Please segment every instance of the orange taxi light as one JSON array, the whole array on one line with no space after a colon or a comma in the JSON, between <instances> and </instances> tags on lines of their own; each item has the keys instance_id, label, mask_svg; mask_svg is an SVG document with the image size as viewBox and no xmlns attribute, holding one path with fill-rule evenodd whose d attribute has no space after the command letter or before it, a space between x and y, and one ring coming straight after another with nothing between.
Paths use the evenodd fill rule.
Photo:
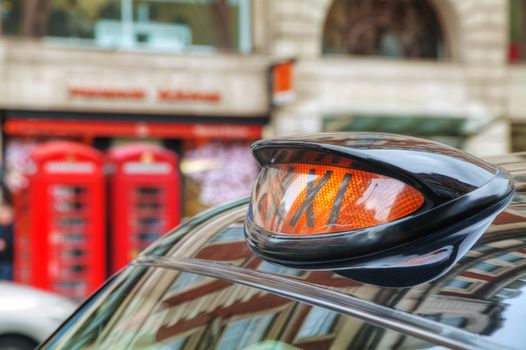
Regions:
<instances>
[{"instance_id":1,"label":"orange taxi light","mask_svg":"<svg viewBox=\"0 0 526 350\"><path fill-rule=\"evenodd\" d=\"M303 164L274 164L263 168L252 196L253 220L256 225L270 232L282 234L318 234L354 230L390 222L411 214L421 207L424 202L424 196L412 186L396 179L360 170L330 166Z\"/></svg>"}]
</instances>

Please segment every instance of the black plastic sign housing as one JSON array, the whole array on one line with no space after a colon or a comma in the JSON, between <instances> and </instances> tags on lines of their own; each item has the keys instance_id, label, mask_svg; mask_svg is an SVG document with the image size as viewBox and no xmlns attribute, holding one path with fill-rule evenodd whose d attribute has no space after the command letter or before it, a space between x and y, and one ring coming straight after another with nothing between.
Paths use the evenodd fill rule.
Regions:
<instances>
[{"instance_id":1,"label":"black plastic sign housing","mask_svg":"<svg viewBox=\"0 0 526 350\"><path fill-rule=\"evenodd\" d=\"M269 232L254 224L252 203L250 204L245 224L245 234L248 244L254 252L270 262L296 268L330 270L362 282L385 286L401 287L419 284L439 277L458 261L480 237L498 214L509 204L515 192L512 178L507 171L454 148L432 141L398 135L378 133L331 133L325 134L258 141L252 145L253 154L261 167L277 164L301 163L330 165L337 161L340 167L343 159L351 160L353 168L394 178L412 186L424 195L424 204L416 211L404 217L388 223L356 230L321 234L294 235Z\"/></svg>"}]
</instances>

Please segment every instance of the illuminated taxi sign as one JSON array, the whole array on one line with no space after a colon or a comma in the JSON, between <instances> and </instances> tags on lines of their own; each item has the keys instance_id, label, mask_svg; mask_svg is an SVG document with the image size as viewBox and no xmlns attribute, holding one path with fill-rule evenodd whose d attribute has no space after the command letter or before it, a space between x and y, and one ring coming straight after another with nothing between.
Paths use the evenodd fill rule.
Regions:
<instances>
[{"instance_id":1,"label":"illuminated taxi sign","mask_svg":"<svg viewBox=\"0 0 526 350\"><path fill-rule=\"evenodd\" d=\"M411 214L420 208L424 201L423 195L413 187L396 179L360 170L330 166L307 164L292 164L277 164L263 168L253 194L253 218L255 224L268 231L280 234L319 234L360 229L393 221Z\"/></svg>"},{"instance_id":2,"label":"illuminated taxi sign","mask_svg":"<svg viewBox=\"0 0 526 350\"><path fill-rule=\"evenodd\" d=\"M360 281L385 286L400 287L414 285L436 278L447 271L482 235L498 213L508 205L514 194L513 179L505 170L487 163L466 153L432 141L396 135L373 133L334 133L301 137L259 141L253 144L251 151L262 168L251 197L245 223L245 236L249 247L258 255L270 262L301 269L330 269L341 275Z\"/></svg>"}]
</instances>

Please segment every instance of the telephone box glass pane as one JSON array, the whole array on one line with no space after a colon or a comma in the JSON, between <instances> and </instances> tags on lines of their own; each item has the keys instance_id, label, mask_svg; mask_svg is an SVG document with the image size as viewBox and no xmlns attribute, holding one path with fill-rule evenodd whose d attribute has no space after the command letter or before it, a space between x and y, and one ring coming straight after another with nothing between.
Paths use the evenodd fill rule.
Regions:
<instances>
[{"instance_id":1,"label":"telephone box glass pane","mask_svg":"<svg viewBox=\"0 0 526 350\"><path fill-rule=\"evenodd\" d=\"M79 299L85 296L88 286L88 250L90 226L90 215L89 189L84 186L59 184L51 186L49 192L51 205L50 210L50 222L51 228L49 237L51 248L48 269L50 274L51 286L53 290L67 296Z\"/></svg>"},{"instance_id":2,"label":"telephone box glass pane","mask_svg":"<svg viewBox=\"0 0 526 350\"><path fill-rule=\"evenodd\" d=\"M164 188L160 186L144 186L132 187L132 198L131 205L133 206L131 211L133 220L132 229L133 229L132 240L132 246L131 259L140 251L147 247L163 234L166 229L166 224L165 220L166 214L166 209L165 205L166 201L166 192Z\"/></svg>"}]
</instances>

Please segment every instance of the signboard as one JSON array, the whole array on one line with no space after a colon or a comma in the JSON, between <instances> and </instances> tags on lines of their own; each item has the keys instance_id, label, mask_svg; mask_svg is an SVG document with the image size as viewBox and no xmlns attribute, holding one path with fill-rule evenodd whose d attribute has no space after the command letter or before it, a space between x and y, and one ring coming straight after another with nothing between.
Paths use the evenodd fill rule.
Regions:
<instances>
[{"instance_id":1,"label":"signboard","mask_svg":"<svg viewBox=\"0 0 526 350\"><path fill-rule=\"evenodd\" d=\"M45 164L45 169L47 173L93 173L95 170L95 164L88 162L80 162L58 161L51 161Z\"/></svg>"},{"instance_id":2,"label":"signboard","mask_svg":"<svg viewBox=\"0 0 526 350\"><path fill-rule=\"evenodd\" d=\"M27 136L40 135L94 137L98 136L119 137L149 137L191 139L243 140L255 140L262 137L262 125L186 123L148 122L88 120L62 119L45 119L25 118L21 116L17 118L7 118L4 125L4 132L9 135Z\"/></svg>"},{"instance_id":3,"label":"signboard","mask_svg":"<svg viewBox=\"0 0 526 350\"><path fill-rule=\"evenodd\" d=\"M221 94L216 91L208 91L160 88L151 93L148 89L134 87L130 88L87 87L77 86L68 86L68 95L72 98L90 99L99 100L134 100L138 101L142 100L151 99L164 102L194 102L217 103L221 101Z\"/></svg>"},{"instance_id":4,"label":"signboard","mask_svg":"<svg viewBox=\"0 0 526 350\"><path fill-rule=\"evenodd\" d=\"M172 168L169 163L159 162L152 163L138 162L126 162L123 167L123 173L126 174L168 174L172 172Z\"/></svg>"},{"instance_id":5,"label":"signboard","mask_svg":"<svg viewBox=\"0 0 526 350\"><path fill-rule=\"evenodd\" d=\"M272 105L278 106L286 104L294 100L295 96L293 77L293 70L294 60L290 59L272 65L270 71Z\"/></svg>"},{"instance_id":6,"label":"signboard","mask_svg":"<svg viewBox=\"0 0 526 350\"><path fill-rule=\"evenodd\" d=\"M16 57L6 57L5 66L17 66L2 80L0 98L2 108L30 111L59 111L155 115L168 117L172 121L174 116L181 116L253 118L267 118L270 113L268 79L269 60L265 55L234 55L218 52L212 55L146 55L135 52L87 50L66 50L48 45L25 45L14 41L4 43L8 51L18 52ZM50 65L49 57L57 58Z\"/></svg>"}]
</instances>

